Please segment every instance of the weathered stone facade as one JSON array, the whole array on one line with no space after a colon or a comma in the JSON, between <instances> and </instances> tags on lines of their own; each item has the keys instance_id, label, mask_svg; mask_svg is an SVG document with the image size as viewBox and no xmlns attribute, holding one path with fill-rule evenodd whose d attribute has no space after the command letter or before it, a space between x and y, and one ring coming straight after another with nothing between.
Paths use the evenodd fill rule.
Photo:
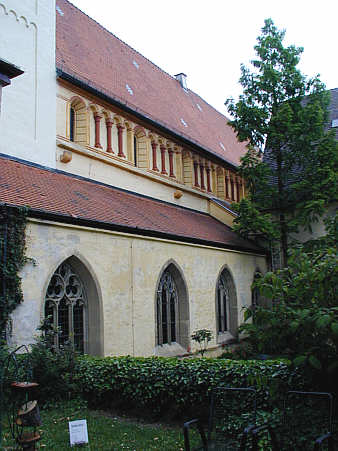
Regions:
<instances>
[{"instance_id":1,"label":"weathered stone facade","mask_svg":"<svg viewBox=\"0 0 338 451\"><path fill-rule=\"evenodd\" d=\"M210 329L215 337L209 346L216 354L222 351L222 345L235 336L237 327L243 320L243 307L251 304L251 285L256 271L264 272L267 268L264 253L252 243L238 242L231 228L235 215L231 210L231 203L244 197L244 183L237 174L237 164L246 147L237 142L224 117L193 93L138 54L128 62L133 70L141 69L157 77L158 89L165 94L167 86L185 105L185 113L174 118L172 124L154 123L151 110L143 112L141 107L127 109L125 98L119 104L114 95L104 97L91 88L97 80L90 80L89 86L70 80L59 61L55 75L55 3L35 0L0 0L0 42L6 42L5 58L22 69L25 73L3 91L0 125L0 166L7 179L0 187L0 202L29 206L27 233L27 256L31 259L22 270L23 303L14 311L11 345L31 343L40 322L47 314L47 300L57 306L53 314L54 323L66 327L69 340L76 333L82 337L84 352L99 355L178 355L195 349L189 335L198 328ZM65 0L60 0L56 6L57 23L63 28L71 20L86 20L90 26L100 27ZM70 291L63 296L58 268L64 263L70 266L72 275L64 283ZM160 287L167 272L173 281L173 298ZM219 297L221 275L226 273L232 288L223 287L222 302ZM162 115L157 106L165 107L165 100L154 97L156 114ZM136 80L132 90L128 84L126 95L137 97ZM175 105L169 104L165 113L170 118ZM67 34L60 33L59 51L65 44L62 40ZM48 293L52 283L57 293ZM81 290L81 298L77 298L76 289ZM217 132L207 132L216 126Z\"/></svg>"}]
</instances>

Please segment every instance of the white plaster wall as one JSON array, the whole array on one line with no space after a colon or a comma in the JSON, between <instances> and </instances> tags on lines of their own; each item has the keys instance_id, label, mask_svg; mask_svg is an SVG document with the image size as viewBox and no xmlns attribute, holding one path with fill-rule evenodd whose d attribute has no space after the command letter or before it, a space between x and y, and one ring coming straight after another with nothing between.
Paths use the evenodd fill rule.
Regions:
<instances>
[{"instance_id":1,"label":"white plaster wall","mask_svg":"<svg viewBox=\"0 0 338 451\"><path fill-rule=\"evenodd\" d=\"M11 85L3 89L1 114L0 119L0 152L52 167L55 167L55 122L56 106L55 47L55 0L0 0L0 57L19 67L24 71L23 75L13 79Z\"/></svg>"},{"instance_id":2,"label":"white plaster wall","mask_svg":"<svg viewBox=\"0 0 338 451\"><path fill-rule=\"evenodd\" d=\"M53 225L45 223L29 222L27 232L27 256L34 259L35 265L27 263L22 272L24 302L13 313L13 344L30 343L43 314L45 293L50 279L59 264L72 255L77 256L85 265L97 283L103 308L104 355L153 355L155 351L155 296L159 275L168 261L174 261L182 271L187 287L190 315L190 333L199 328L206 328L216 332L215 302L216 281L222 269L226 266L232 274L236 287L238 303L238 322L242 321L242 307L251 303L250 287L255 270L259 268L263 273L266 269L264 258L259 256L178 243L146 239L107 232L64 225ZM216 346L215 338L210 346Z\"/></svg>"},{"instance_id":3,"label":"white plaster wall","mask_svg":"<svg viewBox=\"0 0 338 451\"><path fill-rule=\"evenodd\" d=\"M293 238L301 242L305 242L312 239L316 239L326 234L326 227L324 221L327 218L333 218L337 214L338 210L338 202L334 202L328 206L326 213L315 222L311 223L311 230L307 229L300 229L298 234L293 234Z\"/></svg>"}]
</instances>

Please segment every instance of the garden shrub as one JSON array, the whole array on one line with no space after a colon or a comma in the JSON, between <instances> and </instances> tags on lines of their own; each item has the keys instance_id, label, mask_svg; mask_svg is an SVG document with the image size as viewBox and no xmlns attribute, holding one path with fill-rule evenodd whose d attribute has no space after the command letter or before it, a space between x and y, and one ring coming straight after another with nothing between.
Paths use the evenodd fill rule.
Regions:
<instances>
[{"instance_id":1,"label":"garden shrub","mask_svg":"<svg viewBox=\"0 0 338 451\"><path fill-rule=\"evenodd\" d=\"M259 391L262 406L268 407L269 400L273 399L274 403L281 398L283 393L287 390L298 388L304 388L304 380L300 375L290 368L287 361L242 361L214 359L184 359L151 357L147 358L121 357L101 357L80 356L77 361L74 376L74 382L92 406L105 408L110 407L118 400L129 406L138 406L145 410L159 415L169 410L173 416L190 411L195 414L201 407L205 412L208 404L208 397L213 387L219 386L242 387L255 386Z\"/></svg>"}]
</instances>

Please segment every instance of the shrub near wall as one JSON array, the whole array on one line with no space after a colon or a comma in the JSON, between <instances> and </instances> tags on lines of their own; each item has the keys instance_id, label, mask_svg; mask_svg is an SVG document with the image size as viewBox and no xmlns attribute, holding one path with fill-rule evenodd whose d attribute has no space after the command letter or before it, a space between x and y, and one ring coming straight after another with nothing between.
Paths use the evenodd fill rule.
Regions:
<instances>
[{"instance_id":1,"label":"shrub near wall","mask_svg":"<svg viewBox=\"0 0 338 451\"><path fill-rule=\"evenodd\" d=\"M84 356L79 358L75 371L74 380L80 390L93 406L108 408L113 406L119 401L129 407L138 406L150 412L158 414L170 411L172 416L191 411L195 414L199 407L205 407L208 403L208 396L213 387L219 386L242 387L255 386L260 390L262 402L266 404L268 399L267 390L271 391L271 397L276 401L281 398L283 391L303 387L302 378L291 369L287 361L238 361L222 359L193 359L157 358L109 357L103 358Z\"/></svg>"}]
</instances>

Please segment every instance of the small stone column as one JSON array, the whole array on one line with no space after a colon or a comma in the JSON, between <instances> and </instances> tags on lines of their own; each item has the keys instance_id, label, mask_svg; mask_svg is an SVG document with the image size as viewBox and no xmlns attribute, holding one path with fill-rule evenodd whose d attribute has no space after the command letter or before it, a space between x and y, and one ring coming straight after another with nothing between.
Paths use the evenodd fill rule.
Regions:
<instances>
[{"instance_id":1,"label":"small stone column","mask_svg":"<svg viewBox=\"0 0 338 451\"><path fill-rule=\"evenodd\" d=\"M207 191L210 192L212 191L211 186L210 171L210 167L208 166L206 166L207 183Z\"/></svg>"},{"instance_id":2,"label":"small stone column","mask_svg":"<svg viewBox=\"0 0 338 451\"><path fill-rule=\"evenodd\" d=\"M95 129L95 147L98 148L102 149L102 147L100 141L100 123L102 116L96 113L94 113Z\"/></svg>"},{"instance_id":3,"label":"small stone column","mask_svg":"<svg viewBox=\"0 0 338 451\"><path fill-rule=\"evenodd\" d=\"M117 126L118 134L118 156L124 158L125 156L124 152L123 151L123 131L124 127L122 125L118 124Z\"/></svg>"},{"instance_id":4,"label":"small stone column","mask_svg":"<svg viewBox=\"0 0 338 451\"><path fill-rule=\"evenodd\" d=\"M231 200L234 201L235 199L235 192L234 181L233 176L234 175L230 174L230 178L231 190Z\"/></svg>"},{"instance_id":5,"label":"small stone column","mask_svg":"<svg viewBox=\"0 0 338 451\"><path fill-rule=\"evenodd\" d=\"M155 171L159 171L158 167L157 166L157 143L153 141L151 142L152 152L152 170Z\"/></svg>"},{"instance_id":6,"label":"small stone column","mask_svg":"<svg viewBox=\"0 0 338 451\"><path fill-rule=\"evenodd\" d=\"M112 153L113 153L112 144L112 129L113 121L112 119L108 119L106 120L107 136L107 152Z\"/></svg>"},{"instance_id":7,"label":"small stone column","mask_svg":"<svg viewBox=\"0 0 338 451\"><path fill-rule=\"evenodd\" d=\"M201 162L200 164L200 175L201 185L201 189L205 190L204 175L204 166Z\"/></svg>"},{"instance_id":8,"label":"small stone column","mask_svg":"<svg viewBox=\"0 0 338 451\"><path fill-rule=\"evenodd\" d=\"M196 161L195 160L193 164L194 168L194 185L195 187L199 187L200 186L198 182L198 162Z\"/></svg>"},{"instance_id":9,"label":"small stone column","mask_svg":"<svg viewBox=\"0 0 338 451\"><path fill-rule=\"evenodd\" d=\"M167 175L165 160L165 153L166 149L164 145L162 145L160 146L161 154L161 174Z\"/></svg>"},{"instance_id":10,"label":"small stone column","mask_svg":"<svg viewBox=\"0 0 338 451\"><path fill-rule=\"evenodd\" d=\"M229 187L229 172L227 171L225 171L225 199L229 199L230 198Z\"/></svg>"},{"instance_id":11,"label":"small stone column","mask_svg":"<svg viewBox=\"0 0 338 451\"><path fill-rule=\"evenodd\" d=\"M172 149L170 149L168 150L169 158L169 176L171 177L175 177L173 163L173 155L174 153Z\"/></svg>"}]
</instances>

